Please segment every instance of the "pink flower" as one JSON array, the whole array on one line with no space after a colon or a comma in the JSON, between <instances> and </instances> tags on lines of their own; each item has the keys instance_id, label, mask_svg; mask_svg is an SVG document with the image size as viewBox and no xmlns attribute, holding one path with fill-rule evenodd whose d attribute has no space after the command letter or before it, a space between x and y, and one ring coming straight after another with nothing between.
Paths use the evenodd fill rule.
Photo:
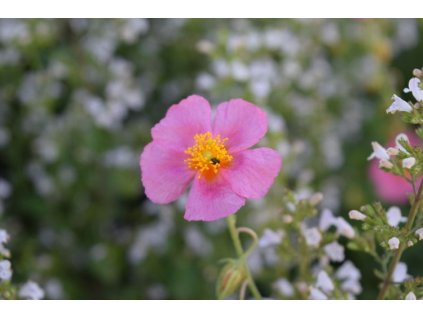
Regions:
<instances>
[{"instance_id":1,"label":"pink flower","mask_svg":"<svg viewBox=\"0 0 423 318\"><path fill-rule=\"evenodd\" d=\"M155 203L166 204L178 199L191 183L184 218L190 221L198 220L211 221L226 217L236 212L244 205L247 198L255 199L263 197L268 191L280 170L282 161L280 155L270 148L247 149L259 142L267 130L267 118L265 113L256 106L241 99L233 99L218 105L213 122L210 104L201 96L193 95L170 107L166 115L152 130L153 141L145 146L140 158L141 176L147 197Z\"/></svg>"},{"instance_id":2,"label":"pink flower","mask_svg":"<svg viewBox=\"0 0 423 318\"><path fill-rule=\"evenodd\" d=\"M396 204L404 204L408 202L407 194L412 193L413 189L410 183L409 183L401 177L390 173L386 172L379 168L378 160L372 160L371 164L370 162L369 175L371 180L374 185L378 197L387 203ZM414 146L422 145L421 140L416 136L414 132L407 132L406 134L408 137L410 144ZM395 140L391 140L388 145L390 147L395 147ZM420 184L422 180L421 177L417 183Z\"/></svg>"}]
</instances>

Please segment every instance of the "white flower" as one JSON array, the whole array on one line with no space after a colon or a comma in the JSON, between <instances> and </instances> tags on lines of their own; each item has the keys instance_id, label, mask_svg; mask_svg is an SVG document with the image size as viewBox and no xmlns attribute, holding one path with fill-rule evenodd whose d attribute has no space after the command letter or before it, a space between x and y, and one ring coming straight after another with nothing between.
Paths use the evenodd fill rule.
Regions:
<instances>
[{"instance_id":1,"label":"white flower","mask_svg":"<svg viewBox=\"0 0 423 318\"><path fill-rule=\"evenodd\" d=\"M379 164L379 168L384 168L389 169L393 168L393 164L390 161L386 160L380 160Z\"/></svg>"},{"instance_id":2,"label":"white flower","mask_svg":"<svg viewBox=\"0 0 423 318\"><path fill-rule=\"evenodd\" d=\"M423 228L418 228L420 229L416 230L415 234L418 236L419 240L423 240Z\"/></svg>"},{"instance_id":3,"label":"white flower","mask_svg":"<svg viewBox=\"0 0 423 318\"><path fill-rule=\"evenodd\" d=\"M405 263L401 262L399 263L398 263L394 271L392 280L393 280L394 283L401 283L405 281L409 276L407 273L407 266Z\"/></svg>"},{"instance_id":4,"label":"white flower","mask_svg":"<svg viewBox=\"0 0 423 318\"><path fill-rule=\"evenodd\" d=\"M270 229L265 229L263 234L259 241L259 247L264 248L277 245L281 243L283 238L285 234L282 230L274 231Z\"/></svg>"},{"instance_id":5,"label":"white flower","mask_svg":"<svg viewBox=\"0 0 423 318\"><path fill-rule=\"evenodd\" d=\"M405 300L416 300L416 295L412 292L410 292L406 295Z\"/></svg>"},{"instance_id":6,"label":"white flower","mask_svg":"<svg viewBox=\"0 0 423 318\"><path fill-rule=\"evenodd\" d=\"M313 247L317 247L319 244L322 238L321 234L317 228L313 227L314 228L304 229L303 230L303 234L305 238L306 242L307 245Z\"/></svg>"},{"instance_id":7,"label":"white flower","mask_svg":"<svg viewBox=\"0 0 423 318\"><path fill-rule=\"evenodd\" d=\"M338 235L342 235L346 237L351 239L355 236L355 232L351 225L343 218L342 217L338 217L335 221L335 224L337 228L337 233Z\"/></svg>"},{"instance_id":8,"label":"white flower","mask_svg":"<svg viewBox=\"0 0 423 318\"><path fill-rule=\"evenodd\" d=\"M360 272L354 264L350 261L345 261L338 269L335 274L336 277L341 280L346 279L354 280L358 280L362 277Z\"/></svg>"},{"instance_id":9,"label":"white flower","mask_svg":"<svg viewBox=\"0 0 423 318\"><path fill-rule=\"evenodd\" d=\"M406 169L410 169L415 165L416 161L417 160L413 157L408 157L410 158L406 158L402 160L402 167Z\"/></svg>"},{"instance_id":10,"label":"white flower","mask_svg":"<svg viewBox=\"0 0 423 318\"><path fill-rule=\"evenodd\" d=\"M327 294L332 292L334 289L334 285L331 279L327 273L328 272L322 271L320 271L317 277L316 286L318 288Z\"/></svg>"},{"instance_id":11,"label":"white flower","mask_svg":"<svg viewBox=\"0 0 423 318\"><path fill-rule=\"evenodd\" d=\"M309 299L314 300L326 300L328 299L326 295L323 292L316 288L312 287L310 289L310 294Z\"/></svg>"},{"instance_id":12,"label":"white flower","mask_svg":"<svg viewBox=\"0 0 423 318\"><path fill-rule=\"evenodd\" d=\"M332 212L328 209L324 209L322 212L319 223L319 227L321 231L325 231L331 227L329 226L335 225L336 218L334 216Z\"/></svg>"},{"instance_id":13,"label":"white flower","mask_svg":"<svg viewBox=\"0 0 423 318\"><path fill-rule=\"evenodd\" d=\"M392 238L388 240L388 244L390 249L393 250L395 250L399 248L400 241L399 240L397 237L392 237Z\"/></svg>"},{"instance_id":14,"label":"white flower","mask_svg":"<svg viewBox=\"0 0 423 318\"><path fill-rule=\"evenodd\" d=\"M358 220L362 221L362 220L366 219L366 215L362 213L359 211L355 210L351 210L350 212L349 210L349 218L353 220Z\"/></svg>"},{"instance_id":15,"label":"white flower","mask_svg":"<svg viewBox=\"0 0 423 318\"><path fill-rule=\"evenodd\" d=\"M361 293L362 289L361 285L359 281L354 279L347 279L341 284L341 288L345 291L349 292L355 295L357 295Z\"/></svg>"},{"instance_id":16,"label":"white flower","mask_svg":"<svg viewBox=\"0 0 423 318\"><path fill-rule=\"evenodd\" d=\"M0 244L3 244L8 242L9 238L9 236L6 230L2 229L0 229Z\"/></svg>"},{"instance_id":17,"label":"white flower","mask_svg":"<svg viewBox=\"0 0 423 318\"><path fill-rule=\"evenodd\" d=\"M326 254L330 259L332 261L337 262L341 262L343 261L345 257L344 252L344 247L341 245L336 241L332 242L332 243L325 245L324 250Z\"/></svg>"},{"instance_id":18,"label":"white flower","mask_svg":"<svg viewBox=\"0 0 423 318\"><path fill-rule=\"evenodd\" d=\"M420 81L420 79L414 77L409 80L409 84L408 88L406 88L405 87L404 92L407 93L411 92L416 100L420 102L421 101L423 101L423 89L419 87Z\"/></svg>"},{"instance_id":19,"label":"white flower","mask_svg":"<svg viewBox=\"0 0 423 318\"><path fill-rule=\"evenodd\" d=\"M368 160L370 160L374 158L376 158L380 160L389 160L390 158L390 157L386 149L383 147L377 142L372 142L371 144L373 149L373 153L368 157Z\"/></svg>"},{"instance_id":20,"label":"white flower","mask_svg":"<svg viewBox=\"0 0 423 318\"><path fill-rule=\"evenodd\" d=\"M400 222L404 222L408 219L406 217L402 217L401 211L397 206L393 206L389 208L386 215L387 217L388 224L393 227L397 227L398 226Z\"/></svg>"},{"instance_id":21,"label":"white flower","mask_svg":"<svg viewBox=\"0 0 423 318\"><path fill-rule=\"evenodd\" d=\"M397 135L395 139L396 147L396 148L405 153L408 154L408 151L400 144L400 140L404 140L407 144L409 144L409 140L407 135L403 133L401 133Z\"/></svg>"},{"instance_id":22,"label":"white flower","mask_svg":"<svg viewBox=\"0 0 423 318\"><path fill-rule=\"evenodd\" d=\"M12 275L11 264L9 260L1 260L0 263L0 282L3 281L7 281L11 279Z\"/></svg>"},{"instance_id":23,"label":"white flower","mask_svg":"<svg viewBox=\"0 0 423 318\"><path fill-rule=\"evenodd\" d=\"M292 285L287 279L283 278L282 279L278 279L273 285L276 290L281 294L286 296L289 297L293 296L295 291Z\"/></svg>"},{"instance_id":24,"label":"white flower","mask_svg":"<svg viewBox=\"0 0 423 318\"><path fill-rule=\"evenodd\" d=\"M19 297L22 299L36 300L43 299L44 297L44 291L40 288L38 284L32 281L29 281L26 283L20 288L19 293Z\"/></svg>"},{"instance_id":25,"label":"white flower","mask_svg":"<svg viewBox=\"0 0 423 318\"><path fill-rule=\"evenodd\" d=\"M396 95L394 94L392 97L393 102L388 108L386 111L388 113L394 114L396 111L405 112L411 112L413 108L405 101Z\"/></svg>"}]
</instances>

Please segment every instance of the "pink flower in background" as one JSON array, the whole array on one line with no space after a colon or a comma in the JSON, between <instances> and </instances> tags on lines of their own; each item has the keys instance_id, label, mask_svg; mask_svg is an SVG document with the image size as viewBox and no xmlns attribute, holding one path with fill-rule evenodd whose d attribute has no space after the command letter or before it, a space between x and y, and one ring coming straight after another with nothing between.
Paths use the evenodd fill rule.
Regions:
<instances>
[{"instance_id":1,"label":"pink flower in background","mask_svg":"<svg viewBox=\"0 0 423 318\"><path fill-rule=\"evenodd\" d=\"M153 141L145 146L140 158L141 176L147 197L155 203L166 204L178 199L191 184L188 196L184 218L190 221L196 220L211 221L226 217L238 211L245 203L246 199L262 198L266 194L280 170L282 161L280 155L275 151L269 148L248 149L260 141L267 131L267 118L265 113L255 105L241 99L233 99L222 103L218 106L213 120L210 106L207 100L200 96L193 95L170 107L166 115L152 130Z\"/></svg>"},{"instance_id":2,"label":"pink flower in background","mask_svg":"<svg viewBox=\"0 0 423 318\"><path fill-rule=\"evenodd\" d=\"M396 204L404 204L408 202L407 194L412 193L413 189L410 183L409 183L401 177L384 171L379 168L378 160L371 160L369 171L369 175L378 196L381 199L387 203ZM416 136L414 132L407 132L406 135L408 136L409 142L412 146L422 145L422 141ZM388 147L395 147L395 140L391 140L388 145ZM422 177L417 181L418 185L422 182Z\"/></svg>"}]
</instances>

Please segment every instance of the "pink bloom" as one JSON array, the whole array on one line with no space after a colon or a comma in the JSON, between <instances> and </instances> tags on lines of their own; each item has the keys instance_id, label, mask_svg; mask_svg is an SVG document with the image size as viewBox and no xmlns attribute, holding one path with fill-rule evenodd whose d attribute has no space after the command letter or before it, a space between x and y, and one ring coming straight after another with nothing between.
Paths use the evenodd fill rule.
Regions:
<instances>
[{"instance_id":1,"label":"pink bloom","mask_svg":"<svg viewBox=\"0 0 423 318\"><path fill-rule=\"evenodd\" d=\"M267 121L266 114L256 106L241 99L233 99L218 105L213 122L210 104L202 96L193 95L170 107L166 115L152 130L153 141L145 146L140 158L142 180L147 197L155 203L166 204L178 199L191 183L184 218L190 221L198 220L211 221L226 217L236 212L244 205L247 198L262 198L270 188L281 167L282 160L277 152L269 148L247 149L259 142L267 130Z\"/></svg>"},{"instance_id":2,"label":"pink bloom","mask_svg":"<svg viewBox=\"0 0 423 318\"><path fill-rule=\"evenodd\" d=\"M411 184L406 181L402 177L386 172L379 168L378 160L372 160L371 164L370 162L369 175L371 180L374 185L378 197L387 203L396 204L404 204L408 202L407 194L412 193L413 191ZM406 134L408 137L410 144L414 146L421 145L422 143L420 139L416 136L414 132L407 132ZM388 145L390 147L395 147L395 140L391 140ZM421 177L417 183L420 184L422 180Z\"/></svg>"}]
</instances>

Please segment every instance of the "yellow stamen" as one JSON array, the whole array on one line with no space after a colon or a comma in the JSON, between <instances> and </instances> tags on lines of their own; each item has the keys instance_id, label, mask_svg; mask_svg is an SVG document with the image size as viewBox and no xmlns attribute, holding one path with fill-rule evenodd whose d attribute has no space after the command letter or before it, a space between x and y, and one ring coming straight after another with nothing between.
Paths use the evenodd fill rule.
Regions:
<instances>
[{"instance_id":1,"label":"yellow stamen","mask_svg":"<svg viewBox=\"0 0 423 318\"><path fill-rule=\"evenodd\" d=\"M195 144L184 151L190 157L184 160L189 168L198 172L199 172L198 177L204 176L205 178L210 179L214 177L218 173L220 168L229 165L233 158L228 152L224 144L229 139L227 138L221 139L220 135L217 135L214 139L210 131L203 134L197 134L194 136Z\"/></svg>"}]
</instances>

